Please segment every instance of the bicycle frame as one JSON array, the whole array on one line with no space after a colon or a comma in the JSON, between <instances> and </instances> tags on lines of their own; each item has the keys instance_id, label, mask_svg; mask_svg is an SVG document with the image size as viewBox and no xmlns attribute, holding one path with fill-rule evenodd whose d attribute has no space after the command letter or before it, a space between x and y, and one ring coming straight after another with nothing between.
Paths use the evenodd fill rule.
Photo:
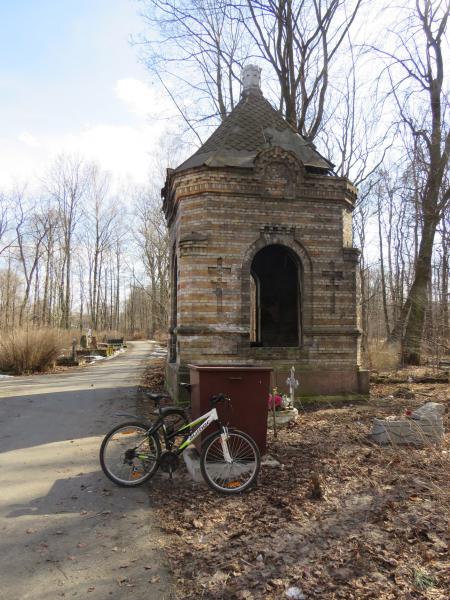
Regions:
<instances>
[{"instance_id":1,"label":"bicycle frame","mask_svg":"<svg viewBox=\"0 0 450 600\"><path fill-rule=\"evenodd\" d=\"M191 422L183 426L179 429L171 434L167 435L164 426L164 421L161 417L154 426L149 431L149 433L156 433L162 426L164 433L165 443L169 442L177 436L181 434L185 438L183 442L179 447L175 449L175 453L178 455L182 453L209 425L215 421L219 423L222 430L222 437L221 441L225 459L227 462L231 462L227 443L228 433L227 428L221 425L216 408L213 409ZM188 430L198 425L198 427L191 433L182 433L186 430Z\"/></svg>"}]
</instances>

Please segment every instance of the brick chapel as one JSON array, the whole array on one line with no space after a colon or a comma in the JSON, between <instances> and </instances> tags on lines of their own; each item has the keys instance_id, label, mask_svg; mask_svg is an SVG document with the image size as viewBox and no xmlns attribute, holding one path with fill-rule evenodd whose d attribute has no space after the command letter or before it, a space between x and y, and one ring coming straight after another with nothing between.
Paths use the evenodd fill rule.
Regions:
<instances>
[{"instance_id":1,"label":"brick chapel","mask_svg":"<svg viewBox=\"0 0 450 600\"><path fill-rule=\"evenodd\" d=\"M170 334L167 380L169 390L174 397L179 397L179 382L189 380L188 365L255 365L274 368L274 384L282 388L292 364L300 383L299 394L326 395L368 391L367 373L360 369L357 278L359 252L352 244L352 212L356 198L356 189L347 179L334 175L332 164L283 119L262 94L260 87L260 68L248 65L244 70L242 95L239 103L199 150L175 169L169 169L163 191L163 206L170 234L171 287Z\"/></svg>"}]
</instances>

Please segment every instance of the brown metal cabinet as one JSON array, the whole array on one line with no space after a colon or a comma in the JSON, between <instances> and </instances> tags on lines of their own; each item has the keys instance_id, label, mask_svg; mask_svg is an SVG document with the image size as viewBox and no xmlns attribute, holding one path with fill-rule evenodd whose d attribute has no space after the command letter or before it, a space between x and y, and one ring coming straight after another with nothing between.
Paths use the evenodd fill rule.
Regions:
<instances>
[{"instance_id":1,"label":"brown metal cabinet","mask_svg":"<svg viewBox=\"0 0 450 600\"><path fill-rule=\"evenodd\" d=\"M218 403L217 408L220 419L224 423L248 433L256 442L262 455L266 451L268 403L268 396L270 392L271 368L244 366L205 366L189 365L190 373L192 417L196 418L210 410L211 406L209 400L211 396L221 393L228 395L231 399L231 406L226 403ZM214 424L201 435L202 440L213 431ZM200 450L201 440L196 443L198 451Z\"/></svg>"}]
</instances>

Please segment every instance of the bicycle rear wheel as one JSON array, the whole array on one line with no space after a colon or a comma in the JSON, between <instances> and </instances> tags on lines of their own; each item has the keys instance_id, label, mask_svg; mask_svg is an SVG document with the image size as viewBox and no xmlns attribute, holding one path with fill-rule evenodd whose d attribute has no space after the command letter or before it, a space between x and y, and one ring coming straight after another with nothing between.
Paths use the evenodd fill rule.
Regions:
<instances>
[{"instance_id":1,"label":"bicycle rear wheel","mask_svg":"<svg viewBox=\"0 0 450 600\"><path fill-rule=\"evenodd\" d=\"M231 462L225 459L220 432L214 433L205 440L201 453L200 464L203 476L208 485L217 492L225 494L237 494L247 489L256 481L260 468L260 454L257 446L253 439L245 433L237 430L228 429L228 435L227 444Z\"/></svg>"},{"instance_id":2,"label":"bicycle rear wheel","mask_svg":"<svg viewBox=\"0 0 450 600\"><path fill-rule=\"evenodd\" d=\"M118 485L126 487L134 487L142 484L153 476L158 468L161 451L159 439L156 435L147 433L151 424L141 422L131 421L119 425L112 429L103 439L100 450L100 463L103 471L108 478Z\"/></svg>"}]
</instances>

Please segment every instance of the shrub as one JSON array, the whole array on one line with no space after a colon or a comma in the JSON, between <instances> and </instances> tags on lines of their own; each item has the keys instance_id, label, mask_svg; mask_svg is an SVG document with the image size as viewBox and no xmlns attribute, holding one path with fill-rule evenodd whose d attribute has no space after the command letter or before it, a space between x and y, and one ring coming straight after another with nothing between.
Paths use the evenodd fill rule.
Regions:
<instances>
[{"instance_id":1,"label":"shrub","mask_svg":"<svg viewBox=\"0 0 450 600\"><path fill-rule=\"evenodd\" d=\"M384 341L374 340L369 343L368 355L370 368L379 371L386 371L397 370L400 365L400 351L399 344L388 344Z\"/></svg>"},{"instance_id":2,"label":"shrub","mask_svg":"<svg viewBox=\"0 0 450 600\"><path fill-rule=\"evenodd\" d=\"M59 331L54 329L21 329L3 335L0 341L0 371L10 372L18 375L25 373L45 371L51 367L61 353L63 348L67 343L66 335Z\"/></svg>"},{"instance_id":3,"label":"shrub","mask_svg":"<svg viewBox=\"0 0 450 600\"><path fill-rule=\"evenodd\" d=\"M130 332L126 337L126 339L132 341L143 340L148 339L146 332L142 330L139 331L135 330L137 331Z\"/></svg>"},{"instance_id":4,"label":"shrub","mask_svg":"<svg viewBox=\"0 0 450 600\"><path fill-rule=\"evenodd\" d=\"M124 337L124 334L118 330L102 330L95 333L94 331L94 335L95 335L97 339L97 342L105 342L109 339L118 339Z\"/></svg>"},{"instance_id":5,"label":"shrub","mask_svg":"<svg viewBox=\"0 0 450 600\"><path fill-rule=\"evenodd\" d=\"M154 339L155 340L163 344L167 344L168 340L168 334L167 329L160 329L155 332Z\"/></svg>"}]
</instances>

